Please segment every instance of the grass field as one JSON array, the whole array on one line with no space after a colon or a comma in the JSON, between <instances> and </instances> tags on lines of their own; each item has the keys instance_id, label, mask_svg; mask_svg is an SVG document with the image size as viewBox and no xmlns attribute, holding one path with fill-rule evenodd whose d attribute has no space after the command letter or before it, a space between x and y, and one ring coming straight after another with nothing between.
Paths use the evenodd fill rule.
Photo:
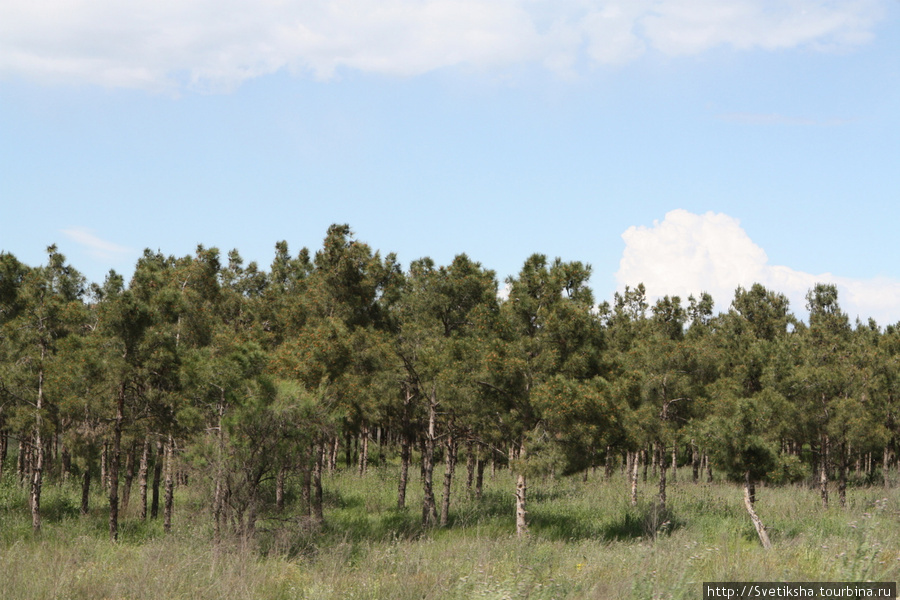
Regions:
<instances>
[{"instance_id":1,"label":"grass field","mask_svg":"<svg viewBox=\"0 0 900 600\"><path fill-rule=\"evenodd\" d=\"M485 479L485 496L479 501L467 497L463 485L456 487L450 528L423 531L420 526L420 492L416 477L411 480L408 511L397 510L395 469L373 468L364 478L345 471L325 478L325 530L309 531L288 509L276 518L262 519L257 539L212 543L211 517L190 487L178 489L172 534L163 534L161 521L138 522L133 507L122 518L119 543L108 541L106 507L99 495L92 498L94 510L86 518L78 515L80 492L73 484L44 486L44 529L36 537L31 531L26 491L8 476L0 485L0 597L11 600L144 599L148 600L412 598L700 598L703 581L897 581L900 577L900 492L879 487L850 487L846 508L823 509L817 492L803 487L759 488L757 510L771 532L774 549L763 551L744 508L740 488L727 483L697 484L682 481L669 488L669 515L653 514L654 481L641 485L641 505L632 509L621 474L606 482L600 473L583 482L581 477L530 482L529 513L532 534L525 541L514 538L512 474L505 470Z\"/></svg>"}]
</instances>

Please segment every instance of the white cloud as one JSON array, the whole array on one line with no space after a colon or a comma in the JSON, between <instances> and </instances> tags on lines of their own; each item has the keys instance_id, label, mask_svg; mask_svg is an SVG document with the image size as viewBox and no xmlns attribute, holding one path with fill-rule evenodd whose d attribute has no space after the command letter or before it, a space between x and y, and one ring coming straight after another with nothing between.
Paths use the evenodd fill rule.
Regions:
<instances>
[{"instance_id":1,"label":"white cloud","mask_svg":"<svg viewBox=\"0 0 900 600\"><path fill-rule=\"evenodd\" d=\"M644 20L648 36L659 50L671 55L694 54L719 45L729 45L739 49L757 48L775 50L810 44L823 47L837 47L867 42L872 36L870 28L879 13L879 3L869 0L845 0L841 2L813 0L679 0L656 3L655 11Z\"/></svg>"},{"instance_id":2,"label":"white cloud","mask_svg":"<svg viewBox=\"0 0 900 600\"><path fill-rule=\"evenodd\" d=\"M529 0L131 0L0 0L0 73L53 82L72 82L155 89L177 88L185 84L214 89L229 89L245 80L284 69L328 79L342 68L407 77L446 67L459 66L484 69L536 62L565 75L582 59L594 64L620 64L636 59L651 48L669 55L693 54L721 45L772 50L802 46L829 48L853 47L870 39L884 0Z\"/></svg>"},{"instance_id":3,"label":"white cloud","mask_svg":"<svg viewBox=\"0 0 900 600\"><path fill-rule=\"evenodd\" d=\"M667 213L663 221L655 221L652 227L631 227L622 234L626 245L616 277L620 288L645 283L649 297L655 299L664 295L677 295L683 298L706 291L713 296L718 311L727 310L738 286L748 287L758 282L789 297L793 313L805 318L805 294L817 283L832 283L838 286L840 304L851 320L873 318L883 325L900 321L900 281L888 278L861 280L836 276L829 273L812 274L777 265L770 265L765 251L751 240L737 219L721 213L695 214L679 209Z\"/></svg>"},{"instance_id":4,"label":"white cloud","mask_svg":"<svg viewBox=\"0 0 900 600\"><path fill-rule=\"evenodd\" d=\"M64 235L84 248L90 256L98 260L107 262L120 261L134 254L134 250L130 248L106 241L96 236L91 230L80 227L75 227L62 230Z\"/></svg>"}]
</instances>

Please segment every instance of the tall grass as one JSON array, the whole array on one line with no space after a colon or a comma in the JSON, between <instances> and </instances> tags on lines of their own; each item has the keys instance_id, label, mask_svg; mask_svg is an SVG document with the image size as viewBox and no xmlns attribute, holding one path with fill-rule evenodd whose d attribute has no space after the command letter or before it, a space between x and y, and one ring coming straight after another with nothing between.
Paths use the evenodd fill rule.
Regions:
<instances>
[{"instance_id":1,"label":"tall grass","mask_svg":"<svg viewBox=\"0 0 900 600\"><path fill-rule=\"evenodd\" d=\"M450 528L425 530L420 525L421 490L413 477L406 510L397 510L395 470L377 467L361 478L353 472L339 472L325 480L326 527L312 532L298 516L296 501L282 515L264 515L255 540L228 539L217 545L211 542L210 518L196 489L178 490L173 534L165 535L158 521L139 522L134 506L123 516L119 543L108 542L104 499L92 497L93 511L85 517L78 515L78 491L74 485L47 485L44 494L44 526L39 536L31 533L26 491L8 477L0 485L0 597L15 600L145 599L454 598L699 598L702 581L755 580L897 581L900 577L900 491L860 487L849 489L847 508L822 509L817 492L803 487L759 488L757 509L771 533L775 549L764 551L744 510L740 487L726 483L700 484L681 482L669 489L669 511L660 514L653 505L654 482L642 486L640 505L631 508L624 479L616 475L608 482L597 476L529 481L530 536L523 541L514 537L513 478L507 470L486 478L484 498L475 500L460 483L455 486Z\"/></svg>"}]
</instances>

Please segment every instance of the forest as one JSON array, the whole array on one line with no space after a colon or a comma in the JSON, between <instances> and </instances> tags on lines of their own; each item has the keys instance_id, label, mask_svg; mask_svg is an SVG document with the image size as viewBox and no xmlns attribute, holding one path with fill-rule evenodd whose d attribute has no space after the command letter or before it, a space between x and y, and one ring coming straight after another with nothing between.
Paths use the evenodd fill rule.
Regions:
<instances>
[{"instance_id":1,"label":"forest","mask_svg":"<svg viewBox=\"0 0 900 600\"><path fill-rule=\"evenodd\" d=\"M662 531L692 527L671 493L686 486L724 485L760 553L779 545L774 529L762 509L764 496L813 498L824 515L851 505L853 490L869 490L868 515L898 483L897 453L900 430L900 326L850 320L841 309L835 285L816 284L807 294L808 323L795 317L785 295L756 283L716 302L702 290L687 299L667 296L650 305L643 284L598 302L589 286L590 265L534 254L502 285L493 272L462 253L445 266L423 257L404 269L393 254L383 255L357 239L348 225L332 225L319 249L293 253L280 241L269 269L200 245L193 256L176 257L145 250L128 282L112 270L102 284L90 283L51 245L44 266L23 265L12 253L0 253L0 527L36 536L60 511L103 518L103 535L114 541L148 521L159 522L163 536L189 529L209 545L237 543L263 553L278 540L302 555L291 539L350 536L351 525L342 525L337 487L354 478L374 486L397 518L383 524L385 540L462 528L479 505L504 515L490 535L508 535L510 543L529 544L539 504L554 496L548 489L596 482L594 495L614 488L637 538L655 540ZM580 492L575 502L601 502Z\"/></svg>"}]
</instances>

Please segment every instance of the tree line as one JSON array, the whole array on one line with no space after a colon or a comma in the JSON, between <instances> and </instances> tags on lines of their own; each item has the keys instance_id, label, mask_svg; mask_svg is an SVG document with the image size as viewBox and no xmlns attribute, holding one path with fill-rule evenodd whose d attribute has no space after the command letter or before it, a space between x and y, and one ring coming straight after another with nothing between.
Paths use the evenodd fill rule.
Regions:
<instances>
[{"instance_id":1,"label":"tree line","mask_svg":"<svg viewBox=\"0 0 900 600\"><path fill-rule=\"evenodd\" d=\"M174 489L189 477L205 494L216 538L230 532L252 536L261 517L284 509L286 479L300 478L300 507L313 528L324 523L322 480L338 468L365 470L388 451L397 470L397 507L406 509L411 467L420 469L423 526L448 525L453 481L464 463L467 491L480 497L485 468L508 468L515 474L514 505L518 535L528 532L527 491L530 476L563 476L595 469L623 469L635 505L641 472L659 479L653 502L664 509L668 482L677 478L712 479L712 469L743 484L745 505L765 546L770 542L754 507L757 482L815 484L826 507L835 488L843 506L848 480L889 485L896 470L900 401L900 325L852 322L839 306L836 286L818 283L807 293L808 324L793 316L786 296L757 284L736 290L727 311L715 315L711 295L663 297L651 305L641 284L598 304L588 284L591 266L535 254L506 282L508 297L499 298L496 274L462 253L445 266L423 257L404 270L393 253L384 256L356 238L347 225L333 225L315 254L304 248L295 255L280 241L268 272L230 252L199 246L194 255L179 258L145 250L129 283L112 270L102 284L91 284L51 245L45 266L29 267L9 253L0 253L0 477L15 478L30 490L32 527L40 530L43 479L81 480L82 512L88 512L92 485L101 486L109 502L109 537L117 539L120 511L128 507L136 478L140 519L163 515L166 530L171 529ZM435 465L443 460L443 482L435 482Z\"/></svg>"}]
</instances>

